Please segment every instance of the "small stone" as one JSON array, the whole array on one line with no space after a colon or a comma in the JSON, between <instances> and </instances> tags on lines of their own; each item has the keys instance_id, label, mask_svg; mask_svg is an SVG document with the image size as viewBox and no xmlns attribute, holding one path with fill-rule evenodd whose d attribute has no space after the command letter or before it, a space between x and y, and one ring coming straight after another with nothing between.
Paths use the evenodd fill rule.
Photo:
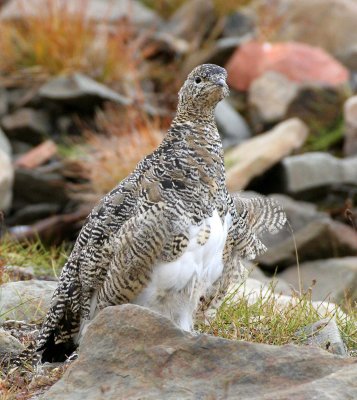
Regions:
<instances>
[{"instance_id":1,"label":"small stone","mask_svg":"<svg viewBox=\"0 0 357 400\"><path fill-rule=\"evenodd\" d=\"M22 281L34 279L34 271L33 267L23 267L7 265L3 268L3 270L6 275L8 281Z\"/></svg>"},{"instance_id":2,"label":"small stone","mask_svg":"<svg viewBox=\"0 0 357 400\"><path fill-rule=\"evenodd\" d=\"M306 345L317 346L326 350L334 354L346 357L348 356L347 348L342 338L338 327L334 319L324 319L308 325L300 329L296 333L296 335L300 340L301 338Z\"/></svg>"},{"instance_id":3,"label":"small stone","mask_svg":"<svg viewBox=\"0 0 357 400\"><path fill-rule=\"evenodd\" d=\"M53 292L57 286L57 282L51 281L30 280L26 281L9 282L0 286L0 323L8 319L22 320L26 322L31 322L43 318L49 307Z\"/></svg>"},{"instance_id":4,"label":"small stone","mask_svg":"<svg viewBox=\"0 0 357 400\"><path fill-rule=\"evenodd\" d=\"M347 156L357 155L357 96L350 97L345 103L343 110L344 110L345 132L344 150L344 154Z\"/></svg>"},{"instance_id":5,"label":"small stone","mask_svg":"<svg viewBox=\"0 0 357 400\"><path fill-rule=\"evenodd\" d=\"M17 354L24 350L24 347L20 341L8 332L1 328L0 329L0 361L3 356L10 354Z\"/></svg>"},{"instance_id":6,"label":"small stone","mask_svg":"<svg viewBox=\"0 0 357 400\"><path fill-rule=\"evenodd\" d=\"M304 123L298 119L294 118L283 122L274 127L272 130L244 142L228 152L225 157L227 172L227 185L229 190L234 192L245 188L252 179L262 174L276 164L293 151L301 147L305 141L308 135L308 129Z\"/></svg>"},{"instance_id":7,"label":"small stone","mask_svg":"<svg viewBox=\"0 0 357 400\"><path fill-rule=\"evenodd\" d=\"M243 117L233 108L227 100L222 100L217 106L215 110L215 115L217 126L222 138L223 146L225 148L231 147L238 144L252 136L250 129Z\"/></svg>"},{"instance_id":8,"label":"small stone","mask_svg":"<svg viewBox=\"0 0 357 400\"><path fill-rule=\"evenodd\" d=\"M2 118L2 126L5 132L10 138L33 144L38 144L47 136L51 133L51 125L47 113L43 111L26 108L22 108Z\"/></svg>"}]
</instances>

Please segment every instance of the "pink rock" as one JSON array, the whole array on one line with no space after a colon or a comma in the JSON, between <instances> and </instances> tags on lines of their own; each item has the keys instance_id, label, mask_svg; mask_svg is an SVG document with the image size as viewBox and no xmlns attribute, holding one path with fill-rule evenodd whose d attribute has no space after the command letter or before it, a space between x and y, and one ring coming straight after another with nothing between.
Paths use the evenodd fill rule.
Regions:
<instances>
[{"instance_id":1,"label":"pink rock","mask_svg":"<svg viewBox=\"0 0 357 400\"><path fill-rule=\"evenodd\" d=\"M317 47L295 42L274 43L264 43L252 41L242 45L236 50L228 62L226 66L228 73L228 82L231 87L243 91L247 91L252 81L267 71L275 71L281 73L291 80L301 83L318 83L334 85L338 85L346 82L349 77L349 72L344 66L322 49Z\"/></svg>"}]
</instances>

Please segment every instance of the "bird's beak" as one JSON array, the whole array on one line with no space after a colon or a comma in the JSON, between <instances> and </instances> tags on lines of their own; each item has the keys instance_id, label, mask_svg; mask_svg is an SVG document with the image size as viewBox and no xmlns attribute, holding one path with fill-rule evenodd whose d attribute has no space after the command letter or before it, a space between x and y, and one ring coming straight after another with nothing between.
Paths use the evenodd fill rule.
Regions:
<instances>
[{"instance_id":1,"label":"bird's beak","mask_svg":"<svg viewBox=\"0 0 357 400\"><path fill-rule=\"evenodd\" d=\"M227 86L226 81L224 78L220 77L216 82L217 85L223 87Z\"/></svg>"}]
</instances>

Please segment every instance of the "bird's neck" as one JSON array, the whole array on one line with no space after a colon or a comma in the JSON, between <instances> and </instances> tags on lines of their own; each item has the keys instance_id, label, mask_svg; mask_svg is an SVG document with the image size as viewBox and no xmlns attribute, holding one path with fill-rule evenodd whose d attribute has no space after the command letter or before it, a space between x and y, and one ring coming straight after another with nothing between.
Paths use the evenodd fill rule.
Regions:
<instances>
[{"instance_id":1,"label":"bird's neck","mask_svg":"<svg viewBox=\"0 0 357 400\"><path fill-rule=\"evenodd\" d=\"M215 106L209 107L205 106L204 108L200 108L197 104L190 104L184 103L182 104L178 103L177 113L172 123L178 123L180 124L185 123L189 123L193 121L195 124L199 124L209 126L216 126L214 114Z\"/></svg>"}]
</instances>

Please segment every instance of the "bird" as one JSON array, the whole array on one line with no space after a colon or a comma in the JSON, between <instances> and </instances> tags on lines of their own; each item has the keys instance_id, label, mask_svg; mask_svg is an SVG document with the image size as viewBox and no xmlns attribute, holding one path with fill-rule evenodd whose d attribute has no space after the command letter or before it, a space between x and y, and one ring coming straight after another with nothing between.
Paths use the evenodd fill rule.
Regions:
<instances>
[{"instance_id":1,"label":"bird","mask_svg":"<svg viewBox=\"0 0 357 400\"><path fill-rule=\"evenodd\" d=\"M42 361L63 361L75 350L93 318L105 307L129 303L146 307L167 317L178 327L185 331L193 331L196 313L222 302L229 285L243 270L240 260L255 257L267 249L258 237L265 231L275 233L285 225L285 214L279 204L265 197L249 199L230 195L226 186L223 150L214 115L215 106L229 95L226 69L214 64L204 64L196 67L188 76L178 94L178 102L176 114L161 144L153 152L142 159L131 174L122 181L95 206L86 220L63 268L36 343L36 351L41 354Z\"/></svg>"}]
</instances>

